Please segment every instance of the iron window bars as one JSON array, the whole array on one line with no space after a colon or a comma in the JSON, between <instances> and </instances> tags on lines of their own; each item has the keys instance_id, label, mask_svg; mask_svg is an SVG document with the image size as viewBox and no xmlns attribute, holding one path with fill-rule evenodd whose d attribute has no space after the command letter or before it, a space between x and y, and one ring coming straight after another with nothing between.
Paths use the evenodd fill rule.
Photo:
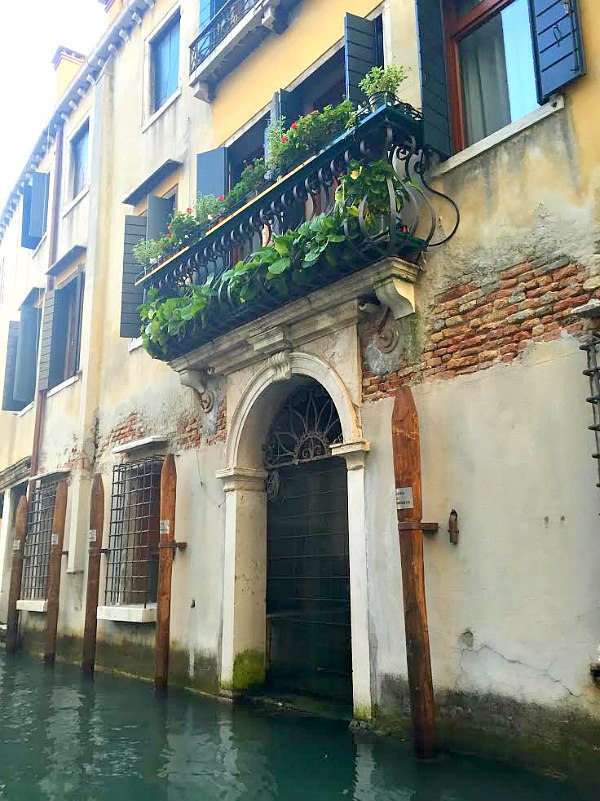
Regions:
<instances>
[{"instance_id":1,"label":"iron window bars","mask_svg":"<svg viewBox=\"0 0 600 801\"><path fill-rule=\"evenodd\" d=\"M31 488L28 512L25 543L23 553L23 567L21 595L22 599L46 599L48 581L53 519L57 487L60 476L36 479Z\"/></svg>"},{"instance_id":2,"label":"iron window bars","mask_svg":"<svg viewBox=\"0 0 600 801\"><path fill-rule=\"evenodd\" d=\"M587 352L588 365L588 369L583 372L588 376L590 381L591 393L587 400L592 406L594 423L589 428L595 433L596 445L596 451L593 455L598 464L599 476L600 478L600 332L592 332L587 343L580 347ZM600 487L600 481L597 486Z\"/></svg>"},{"instance_id":3,"label":"iron window bars","mask_svg":"<svg viewBox=\"0 0 600 801\"><path fill-rule=\"evenodd\" d=\"M157 593L160 502L160 480L164 457L151 457L133 462L116 465L113 469L109 539L105 601L107 605L144 604L156 601Z\"/></svg>"}]
</instances>

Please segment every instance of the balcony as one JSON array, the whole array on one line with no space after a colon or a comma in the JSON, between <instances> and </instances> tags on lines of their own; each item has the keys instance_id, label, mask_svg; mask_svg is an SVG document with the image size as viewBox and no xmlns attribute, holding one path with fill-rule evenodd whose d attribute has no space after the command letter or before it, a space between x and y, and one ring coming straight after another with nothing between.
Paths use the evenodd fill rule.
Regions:
<instances>
[{"instance_id":1,"label":"balcony","mask_svg":"<svg viewBox=\"0 0 600 801\"><path fill-rule=\"evenodd\" d=\"M271 32L278 34L286 29L289 13L300 0L228 0L201 31L190 47L190 82L196 97L207 102L213 99L218 84L224 76L237 67Z\"/></svg>"},{"instance_id":2,"label":"balcony","mask_svg":"<svg viewBox=\"0 0 600 801\"><path fill-rule=\"evenodd\" d=\"M436 232L438 216L427 197L428 191L422 177L427 163L427 150L422 139L422 126L419 112L403 104L386 105L373 112L366 113L356 126L339 137L321 152L279 179L228 217L220 221L198 241L148 271L135 282L164 299L180 297L192 287L211 286L210 301L201 314L187 323L162 346L148 348L153 357L170 361L296 300L395 258L402 260L403 281L410 274L416 279L421 255L431 244ZM347 175L356 173L358 165L393 165L392 178L385 177L382 192L379 184L376 215L371 214L376 202L368 193L355 201L351 215L343 223L343 235L334 237L335 257L324 251L306 268L306 264L281 276L268 275L266 280L257 283L250 295L239 294L227 280L235 264L239 273L280 233L298 231L305 220L321 224L325 216L339 216L340 199L335 192ZM366 288L360 284L360 296L376 295L373 286ZM357 288L361 281L344 281ZM379 283L384 277L375 269Z\"/></svg>"}]
</instances>

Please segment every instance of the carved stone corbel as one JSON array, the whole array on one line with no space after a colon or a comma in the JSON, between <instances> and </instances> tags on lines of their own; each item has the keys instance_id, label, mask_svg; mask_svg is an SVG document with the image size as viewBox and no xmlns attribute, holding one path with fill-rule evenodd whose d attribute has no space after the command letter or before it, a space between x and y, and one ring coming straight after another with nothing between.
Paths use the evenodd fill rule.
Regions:
<instances>
[{"instance_id":1,"label":"carved stone corbel","mask_svg":"<svg viewBox=\"0 0 600 801\"><path fill-rule=\"evenodd\" d=\"M391 276L375 284L374 288L376 295L380 302L389 308L395 320L398 320L415 312L415 299L414 284L395 276Z\"/></svg>"},{"instance_id":2,"label":"carved stone corbel","mask_svg":"<svg viewBox=\"0 0 600 801\"><path fill-rule=\"evenodd\" d=\"M284 382L290 380L292 377L292 367L290 355L291 351L287 349L272 354L268 359L268 364L273 371L273 378L274 382Z\"/></svg>"},{"instance_id":3,"label":"carved stone corbel","mask_svg":"<svg viewBox=\"0 0 600 801\"><path fill-rule=\"evenodd\" d=\"M263 10L263 15L261 21L262 26L275 33L280 34L284 32L288 25L288 12L280 7L280 0L273 0L266 4Z\"/></svg>"},{"instance_id":4,"label":"carved stone corbel","mask_svg":"<svg viewBox=\"0 0 600 801\"><path fill-rule=\"evenodd\" d=\"M206 371L195 369L188 369L179 373L180 383L195 390L198 394L202 410L206 413L210 412L214 405L214 393L207 388L207 375Z\"/></svg>"}]
</instances>

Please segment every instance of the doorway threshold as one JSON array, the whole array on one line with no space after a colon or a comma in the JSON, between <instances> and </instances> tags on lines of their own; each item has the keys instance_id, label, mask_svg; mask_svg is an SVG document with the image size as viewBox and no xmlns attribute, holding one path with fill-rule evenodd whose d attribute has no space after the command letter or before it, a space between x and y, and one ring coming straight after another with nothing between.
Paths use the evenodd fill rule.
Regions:
<instances>
[{"instance_id":1,"label":"doorway threshold","mask_svg":"<svg viewBox=\"0 0 600 801\"><path fill-rule=\"evenodd\" d=\"M258 690L251 693L245 693L241 701L246 704L253 704L275 712L295 713L301 715L351 722L353 718L353 709L351 703L311 696L291 693L277 693L267 690Z\"/></svg>"}]
</instances>

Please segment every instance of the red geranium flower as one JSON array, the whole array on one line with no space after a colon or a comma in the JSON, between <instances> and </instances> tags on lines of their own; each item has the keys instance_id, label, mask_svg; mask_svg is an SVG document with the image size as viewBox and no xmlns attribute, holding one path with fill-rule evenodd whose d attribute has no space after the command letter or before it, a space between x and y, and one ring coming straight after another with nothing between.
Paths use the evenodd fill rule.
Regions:
<instances>
[{"instance_id":1,"label":"red geranium flower","mask_svg":"<svg viewBox=\"0 0 600 801\"><path fill-rule=\"evenodd\" d=\"M221 202L225 200L225 196L223 195L219 195L217 199Z\"/></svg>"},{"instance_id":2,"label":"red geranium flower","mask_svg":"<svg viewBox=\"0 0 600 801\"><path fill-rule=\"evenodd\" d=\"M186 210L186 211L188 214L192 214L193 210L191 207L188 207Z\"/></svg>"},{"instance_id":3,"label":"red geranium flower","mask_svg":"<svg viewBox=\"0 0 600 801\"><path fill-rule=\"evenodd\" d=\"M295 129L299 126L298 125L297 121L294 121L291 126L291 129Z\"/></svg>"},{"instance_id":4,"label":"red geranium flower","mask_svg":"<svg viewBox=\"0 0 600 801\"><path fill-rule=\"evenodd\" d=\"M283 143L287 142L288 137L284 134L281 138L281 142Z\"/></svg>"}]
</instances>

